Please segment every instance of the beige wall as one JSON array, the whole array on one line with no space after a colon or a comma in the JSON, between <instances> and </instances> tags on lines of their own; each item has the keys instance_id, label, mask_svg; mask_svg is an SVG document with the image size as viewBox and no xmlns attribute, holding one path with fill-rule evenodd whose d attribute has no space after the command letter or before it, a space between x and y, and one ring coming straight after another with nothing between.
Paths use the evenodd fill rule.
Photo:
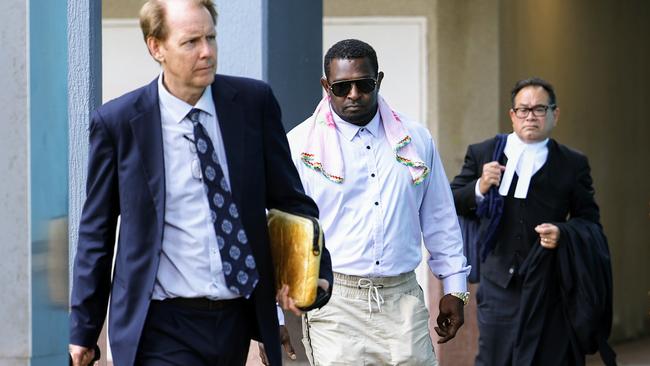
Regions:
<instances>
[{"instance_id":1,"label":"beige wall","mask_svg":"<svg viewBox=\"0 0 650 366\"><path fill-rule=\"evenodd\" d=\"M102 3L102 18L137 18L140 9L145 0L103 0Z\"/></svg>"},{"instance_id":2,"label":"beige wall","mask_svg":"<svg viewBox=\"0 0 650 366\"><path fill-rule=\"evenodd\" d=\"M602 223L609 238L614 274L614 317L613 340L627 339L650 334L650 121L648 117L650 73L650 1L535 0L503 0L500 8L501 58L500 77L501 128L504 132L511 128L506 112L509 107L509 90L516 80L533 75L549 79L555 86L561 111L559 123L553 133L556 139L583 152L589 157L597 200L601 208Z\"/></svg>"},{"instance_id":3,"label":"beige wall","mask_svg":"<svg viewBox=\"0 0 650 366\"><path fill-rule=\"evenodd\" d=\"M499 65L498 0L486 0L457 1L439 0L437 16L433 23L438 29L438 38L430 43L430 47L436 47L438 55L438 84L430 87L438 89L439 148L448 177L454 177L460 170L468 144L480 141L493 136L498 132L498 109Z\"/></svg>"},{"instance_id":4,"label":"beige wall","mask_svg":"<svg viewBox=\"0 0 650 366\"><path fill-rule=\"evenodd\" d=\"M343 17L347 16L351 17L364 16L414 16L425 17L427 22L427 68L429 70L428 80L429 90L428 99L424 102L428 105L434 105L436 98L436 91L430 87L435 83L434 75L437 73L431 71L436 66L435 58L436 52L435 48L431 47L431 33L435 34L436 29L432 29L432 25L435 25L436 1L418 0L404 0L400 1L386 0L358 0L354 1L342 0L323 0L323 14L327 17ZM426 118L430 126L435 124L437 117L432 113L432 109L429 107ZM380 58L379 63L380 70L382 67L382 61ZM399 105L394 107L399 110ZM392 75L386 75L388 79Z\"/></svg>"}]
</instances>

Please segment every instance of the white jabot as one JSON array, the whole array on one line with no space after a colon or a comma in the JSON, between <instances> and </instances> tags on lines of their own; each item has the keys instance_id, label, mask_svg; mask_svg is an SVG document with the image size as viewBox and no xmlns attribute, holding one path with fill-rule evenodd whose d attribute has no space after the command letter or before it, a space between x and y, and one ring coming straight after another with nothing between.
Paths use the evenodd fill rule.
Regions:
<instances>
[{"instance_id":1,"label":"white jabot","mask_svg":"<svg viewBox=\"0 0 650 366\"><path fill-rule=\"evenodd\" d=\"M162 73L158 82L158 93L161 117L165 176L165 199L162 250L152 298L156 300L177 297L206 297L212 299L225 299L237 297L226 287L215 231L211 221L209 205L200 176L200 165L191 141L194 139L192 122L186 116L192 108L201 109L200 120L212 141L226 180L230 183L225 150L210 86L207 87L196 105L192 106L168 92L162 82Z\"/></svg>"},{"instance_id":2,"label":"white jabot","mask_svg":"<svg viewBox=\"0 0 650 366\"><path fill-rule=\"evenodd\" d=\"M466 277L469 270L462 252L462 240L450 187L441 162L428 130L419 124L400 117L412 138L412 143L418 155L431 170L421 184L414 185L411 173L398 161L386 137L379 113L366 126L360 127L344 121L334 113L334 118L344 161L344 181L340 183L333 182L303 162L300 155L306 142L312 119L308 119L291 131L288 135L293 160L301 177L306 193L316 201L320 211L320 221L325 232L326 244L332 256L332 264L334 272L365 277L383 277L394 276L414 270L422 259L422 240L431 257L428 262L432 273L443 282L445 293L466 291Z\"/></svg>"},{"instance_id":3,"label":"white jabot","mask_svg":"<svg viewBox=\"0 0 650 366\"><path fill-rule=\"evenodd\" d=\"M515 172L518 174L518 180L514 195L515 198L526 199L532 176L545 164L548 154L548 138L542 141L526 144L514 132L508 135L504 152L508 159L505 170L499 188L499 194L507 197Z\"/></svg>"}]
</instances>

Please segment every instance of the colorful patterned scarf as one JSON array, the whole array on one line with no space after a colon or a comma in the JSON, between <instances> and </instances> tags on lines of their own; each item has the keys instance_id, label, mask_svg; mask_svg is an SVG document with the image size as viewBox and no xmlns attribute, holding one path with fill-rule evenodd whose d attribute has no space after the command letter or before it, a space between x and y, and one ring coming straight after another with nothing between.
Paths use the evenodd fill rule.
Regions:
<instances>
[{"instance_id":1,"label":"colorful patterned scarf","mask_svg":"<svg viewBox=\"0 0 650 366\"><path fill-rule=\"evenodd\" d=\"M330 96L325 96L318 105L312 117L314 122L308 135L308 139L301 153L301 160L309 167L320 172L328 179L336 183L343 183L344 164L340 145L335 123L330 105ZM378 99L378 107L386 137L396 155L396 160L407 167L411 174L414 185L420 184L426 177L430 170L418 156L414 147L410 145L411 137L398 116L379 94Z\"/></svg>"}]
</instances>

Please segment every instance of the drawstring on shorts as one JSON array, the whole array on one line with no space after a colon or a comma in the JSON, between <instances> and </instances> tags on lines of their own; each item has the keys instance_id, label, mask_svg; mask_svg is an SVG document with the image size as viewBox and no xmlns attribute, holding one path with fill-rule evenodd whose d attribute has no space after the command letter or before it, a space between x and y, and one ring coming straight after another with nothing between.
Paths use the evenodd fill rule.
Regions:
<instances>
[{"instance_id":1,"label":"drawstring on shorts","mask_svg":"<svg viewBox=\"0 0 650 366\"><path fill-rule=\"evenodd\" d=\"M372 303L373 299L376 302L379 312L381 312L381 306L384 302L383 298L379 292L379 289L385 287L381 284L375 285L371 279L366 278L362 278L358 280L357 289L368 289L368 296L367 294L368 301L368 307L370 315L373 312L372 307Z\"/></svg>"}]
</instances>

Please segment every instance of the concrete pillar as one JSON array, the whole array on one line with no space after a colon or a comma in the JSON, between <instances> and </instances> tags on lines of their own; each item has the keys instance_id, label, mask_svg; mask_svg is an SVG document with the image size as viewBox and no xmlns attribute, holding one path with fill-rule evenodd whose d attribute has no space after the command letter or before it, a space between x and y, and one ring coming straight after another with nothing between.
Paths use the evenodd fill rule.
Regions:
<instances>
[{"instance_id":1,"label":"concrete pillar","mask_svg":"<svg viewBox=\"0 0 650 366\"><path fill-rule=\"evenodd\" d=\"M88 137L88 127L91 112L101 105L102 84L101 79L101 52L102 48L101 25L101 2L80 0L68 0L67 16L68 28L68 108L69 120L68 124L69 142L68 158L69 162L68 173L69 211L68 232L69 240L68 261L69 265L68 274L68 279L71 289L72 271L72 266L78 242L78 229L81 212L85 198L85 185L87 169ZM106 338L104 332L98 343L104 355L100 361L100 366L106 365Z\"/></svg>"},{"instance_id":2,"label":"concrete pillar","mask_svg":"<svg viewBox=\"0 0 650 366\"><path fill-rule=\"evenodd\" d=\"M87 163L88 124L91 112L101 104L101 93L102 89L101 74L101 4L97 2L80 0L68 0L68 7L68 75L69 147L69 194L70 216L69 225L70 241L69 262L72 267L78 240L78 227L81 211L85 198L85 187Z\"/></svg>"},{"instance_id":3,"label":"concrete pillar","mask_svg":"<svg viewBox=\"0 0 650 366\"><path fill-rule=\"evenodd\" d=\"M29 144L28 75L27 60L28 54L27 29L27 0L7 0L0 2L0 43L3 49L0 55L0 79L4 84L0 91L0 131L0 169L3 173L3 177L0 181L0 236L3 258L0 268L0 291L3 297L0 314L0 364L9 366L28 365L31 350L30 339L31 334L30 323L30 289L31 285L29 215Z\"/></svg>"}]
</instances>

